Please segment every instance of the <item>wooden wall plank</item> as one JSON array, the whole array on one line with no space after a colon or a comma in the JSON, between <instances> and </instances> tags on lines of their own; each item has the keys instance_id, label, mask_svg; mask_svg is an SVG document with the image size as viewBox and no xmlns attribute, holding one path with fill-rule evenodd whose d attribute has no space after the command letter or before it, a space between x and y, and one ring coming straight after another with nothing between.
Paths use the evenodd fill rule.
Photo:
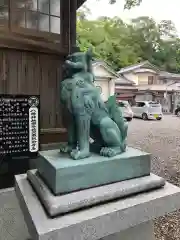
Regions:
<instances>
[{"instance_id":1,"label":"wooden wall plank","mask_svg":"<svg viewBox=\"0 0 180 240\"><path fill-rule=\"evenodd\" d=\"M13 94L18 93L17 85L18 77L18 67L17 63L18 55L17 51L13 51L13 55L12 52L8 51L4 51L5 55L6 53L7 61L7 68L8 66L7 74L7 78L8 86L7 93L9 94Z\"/></svg>"},{"instance_id":2,"label":"wooden wall plank","mask_svg":"<svg viewBox=\"0 0 180 240\"><path fill-rule=\"evenodd\" d=\"M42 108L43 115L40 116L44 117L41 119L41 123L44 129L45 128L49 128L47 127L51 125L49 123L50 121L50 117L52 105L53 104L50 100L50 96L48 86L48 75L49 71L48 67L50 63L50 59L49 58L47 62L47 60L45 55L41 55L40 58L40 66L41 70L40 87L41 105L41 110Z\"/></svg>"},{"instance_id":3,"label":"wooden wall plank","mask_svg":"<svg viewBox=\"0 0 180 240\"><path fill-rule=\"evenodd\" d=\"M54 124L58 127L61 127L62 125L62 120L61 113L62 111L63 113L62 108L60 101L60 82L63 76L62 75L62 71L61 71L63 63L62 60L61 62L57 68L56 71L56 100L57 98L56 105L56 124Z\"/></svg>"},{"instance_id":4,"label":"wooden wall plank","mask_svg":"<svg viewBox=\"0 0 180 240\"><path fill-rule=\"evenodd\" d=\"M63 57L41 53L21 51L9 49L0 49L0 94L39 94L41 103L41 128L46 129L53 129L62 127L62 113L60 109L60 89L59 85L61 80L62 74L61 76L62 69Z\"/></svg>"},{"instance_id":5,"label":"wooden wall plank","mask_svg":"<svg viewBox=\"0 0 180 240\"><path fill-rule=\"evenodd\" d=\"M7 60L5 55L3 51L0 51L0 94L8 92L7 91L7 84L8 86L7 79L7 75L6 70Z\"/></svg>"}]
</instances>

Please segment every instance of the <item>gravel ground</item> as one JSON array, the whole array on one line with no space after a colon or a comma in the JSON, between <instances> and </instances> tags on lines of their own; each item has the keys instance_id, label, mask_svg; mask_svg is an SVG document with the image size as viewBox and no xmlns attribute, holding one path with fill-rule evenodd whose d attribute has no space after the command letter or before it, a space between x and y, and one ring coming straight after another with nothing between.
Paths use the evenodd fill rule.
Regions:
<instances>
[{"instance_id":1,"label":"gravel ground","mask_svg":"<svg viewBox=\"0 0 180 240\"><path fill-rule=\"evenodd\" d=\"M128 145L141 149L148 152L152 153L152 172L164 178L171 183L180 187L180 119L174 116L166 115L162 121L144 121L140 119L134 119L129 125L128 141ZM155 230L156 240L180 240L180 211L176 212L160 218L155 221Z\"/></svg>"}]
</instances>

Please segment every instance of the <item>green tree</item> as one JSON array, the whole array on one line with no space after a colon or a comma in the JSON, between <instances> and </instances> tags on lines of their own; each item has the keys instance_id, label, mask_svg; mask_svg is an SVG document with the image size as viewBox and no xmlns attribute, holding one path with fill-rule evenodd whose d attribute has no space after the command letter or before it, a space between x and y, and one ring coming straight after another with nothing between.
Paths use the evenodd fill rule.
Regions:
<instances>
[{"instance_id":1,"label":"green tree","mask_svg":"<svg viewBox=\"0 0 180 240\"><path fill-rule=\"evenodd\" d=\"M157 23L151 18L145 16L134 19L128 24L124 22L118 17L111 18L105 17L101 17L95 20L88 20L85 13L82 18L82 14L78 16L77 29L78 36L77 41L82 51L86 51L90 47L92 48L95 56L95 58L101 59L105 61L109 64L116 70L120 69L122 67L130 65L145 60L147 60L165 70L173 72L180 72L180 40L177 35L177 32L173 23L167 20L163 20L159 23Z\"/></svg>"},{"instance_id":2,"label":"green tree","mask_svg":"<svg viewBox=\"0 0 180 240\"><path fill-rule=\"evenodd\" d=\"M141 4L142 0L126 0L125 3L124 9L125 7L125 9L129 9L135 6L137 6ZM109 0L110 5L111 4L115 4L118 0Z\"/></svg>"},{"instance_id":3,"label":"green tree","mask_svg":"<svg viewBox=\"0 0 180 240\"><path fill-rule=\"evenodd\" d=\"M113 65L114 69L118 69L121 66L132 64L140 60L138 53L141 50L137 44L132 45L132 39L130 30L127 24L117 17L113 18L102 17L94 21L90 21L86 19L79 19L77 23L77 28L78 36L77 40L80 47L81 51L87 50L88 47L92 47L96 58L100 58L112 65Z\"/></svg>"}]
</instances>

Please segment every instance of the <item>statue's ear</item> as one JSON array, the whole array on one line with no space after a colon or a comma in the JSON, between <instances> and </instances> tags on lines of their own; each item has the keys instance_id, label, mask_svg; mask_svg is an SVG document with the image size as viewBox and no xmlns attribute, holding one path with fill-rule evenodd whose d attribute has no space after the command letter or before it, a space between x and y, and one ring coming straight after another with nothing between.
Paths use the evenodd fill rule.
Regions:
<instances>
[{"instance_id":1,"label":"statue's ear","mask_svg":"<svg viewBox=\"0 0 180 240\"><path fill-rule=\"evenodd\" d=\"M71 59L71 54L69 54L66 59L69 60Z\"/></svg>"},{"instance_id":2,"label":"statue's ear","mask_svg":"<svg viewBox=\"0 0 180 240\"><path fill-rule=\"evenodd\" d=\"M87 52L86 51L86 55L87 61L90 61L91 60L93 55L92 48L89 48Z\"/></svg>"},{"instance_id":3,"label":"statue's ear","mask_svg":"<svg viewBox=\"0 0 180 240\"><path fill-rule=\"evenodd\" d=\"M91 49L90 47L86 53L88 56L92 56L92 47Z\"/></svg>"}]
</instances>

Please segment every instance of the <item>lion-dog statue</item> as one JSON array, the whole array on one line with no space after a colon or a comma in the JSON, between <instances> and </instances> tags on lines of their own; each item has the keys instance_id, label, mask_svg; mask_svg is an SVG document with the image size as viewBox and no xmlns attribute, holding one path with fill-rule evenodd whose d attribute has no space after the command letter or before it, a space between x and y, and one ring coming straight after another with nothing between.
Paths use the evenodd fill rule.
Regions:
<instances>
[{"instance_id":1,"label":"lion-dog statue","mask_svg":"<svg viewBox=\"0 0 180 240\"><path fill-rule=\"evenodd\" d=\"M92 71L92 53L90 49L85 53L79 51L71 54L67 58L64 65L65 75L61 83L61 102L68 113L68 117L69 123L67 127L68 135L68 143L65 145L61 145L60 152L69 153L72 159L78 160L86 158L90 156L91 152L95 152L105 157L112 157L126 151L126 143L128 124L126 120L123 117L121 109L117 105L115 96L109 97L108 101L104 102L101 97L101 93L94 84L95 77ZM90 142L90 138L94 142Z\"/></svg>"}]
</instances>

